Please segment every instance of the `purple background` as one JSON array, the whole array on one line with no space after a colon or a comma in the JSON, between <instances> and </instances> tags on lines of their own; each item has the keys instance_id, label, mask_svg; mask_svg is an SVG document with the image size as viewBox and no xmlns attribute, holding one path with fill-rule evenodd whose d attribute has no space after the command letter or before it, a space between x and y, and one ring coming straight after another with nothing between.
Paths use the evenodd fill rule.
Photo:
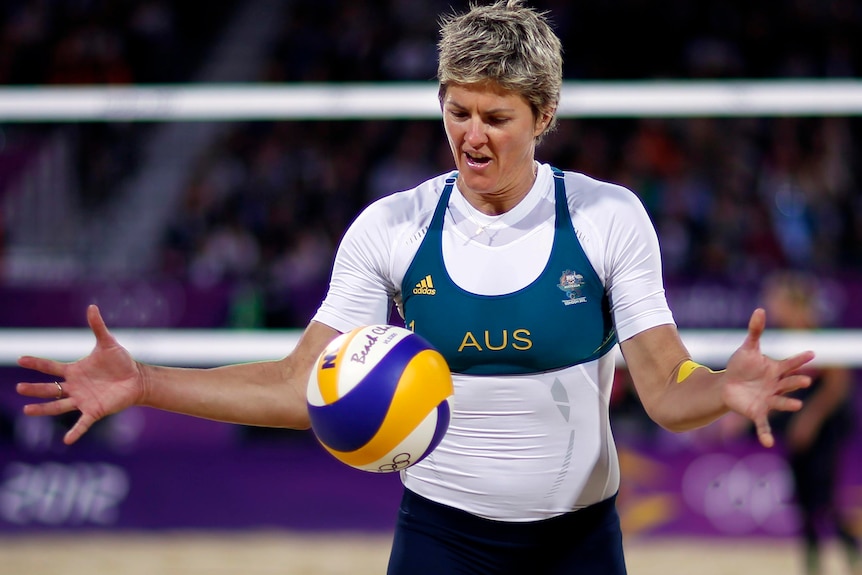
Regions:
<instances>
[{"instance_id":1,"label":"purple background","mask_svg":"<svg viewBox=\"0 0 862 575\"><path fill-rule=\"evenodd\" d=\"M190 327L213 328L227 326L236 291L227 283L202 288L170 281L156 281L148 283L142 282L108 284L101 282L90 284L33 288L0 287L0 327L86 327L84 309L88 303L98 303L107 322L113 327ZM668 278L666 282L667 297L679 326L683 328L737 328L746 326L751 312L759 303L757 286L750 282L706 281L687 281ZM862 328L862 276L849 276L823 280L822 297L826 322L834 327ZM291 303L301 306L297 316L309 318L325 294L325 285Z\"/></svg>"},{"instance_id":2,"label":"purple background","mask_svg":"<svg viewBox=\"0 0 862 575\"><path fill-rule=\"evenodd\" d=\"M27 376L19 368L3 368L0 377L0 531L19 532L105 528L124 530L196 528L219 529L267 528L388 531L393 528L401 490L398 475L359 472L339 463L323 450L309 432L253 429L192 418L145 408L133 408L97 424L76 446L64 446L60 440L70 420L24 417L19 411L25 400L14 393L14 383ZM782 537L794 534L796 517L780 447L767 451L745 438L723 444L710 430L678 435L654 429L647 435L621 427L617 433L623 475L619 506L626 533L647 535L760 536ZM845 508L857 515L862 513L862 443L857 437L849 448L841 475L840 498Z\"/></svg>"},{"instance_id":3,"label":"purple background","mask_svg":"<svg viewBox=\"0 0 862 575\"><path fill-rule=\"evenodd\" d=\"M131 529L276 527L317 530L390 530L394 524L401 489L398 475L378 475L347 468L324 451L309 432L269 431L217 423L137 407L99 423L79 444L67 448L60 440L71 419L26 418L20 414L25 400L14 393L14 383L29 376L17 367L0 367L0 532L98 528ZM787 485L789 475L777 449L768 451L743 440L727 446L702 433L674 435L653 429L647 437L621 423L617 436L624 478L618 504L628 533L708 535L789 535L797 524ZM229 285L195 288L169 281L146 284L104 284L36 289L0 288L0 327L84 327L86 303L99 303L109 325L116 327L224 327L230 315L232 291ZM681 282L668 280L668 299L681 328L740 328L759 300L752 285L723 282ZM862 278L852 277L827 282L823 300L831 325L862 328ZM845 507L862 517L862 442L855 438L842 471L841 500Z\"/></svg>"}]
</instances>

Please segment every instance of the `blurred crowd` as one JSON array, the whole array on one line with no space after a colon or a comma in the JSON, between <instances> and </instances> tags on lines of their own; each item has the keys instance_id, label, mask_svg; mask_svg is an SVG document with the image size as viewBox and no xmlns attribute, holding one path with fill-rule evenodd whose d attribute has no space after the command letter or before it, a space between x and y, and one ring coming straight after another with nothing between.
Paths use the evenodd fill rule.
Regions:
<instances>
[{"instance_id":1,"label":"blurred crowd","mask_svg":"<svg viewBox=\"0 0 862 575\"><path fill-rule=\"evenodd\" d=\"M775 118L619 119L564 119L538 150L539 160L626 185L642 197L660 232L667 277L757 278L772 269L791 267L828 273L862 272L862 128L859 117L781 117ZM324 291L333 252L343 230L359 209L377 197L412 186L453 166L439 121L237 122L202 155L189 175L182 206L167 225L159 267L151 274L207 285L228 281L237 286L232 321L245 326L296 326L305 324ZM767 0L569 2L565 0L536 0L532 5L549 11L565 46L565 75L572 80L699 78L851 78L862 72L862 49L854 36L862 26L862 0L787 0L780 9ZM164 0L92 2L21 0L0 7L0 84L171 82L187 79L231 10L231 2L210 4ZM261 82L314 82L432 80L435 74L438 16L467 2L285 0L279 36L261 67ZM101 175L114 168L113 177L85 180L82 187L102 199L134 165L134 129L120 124L77 127L91 162L100 159Z\"/></svg>"},{"instance_id":2,"label":"blurred crowd","mask_svg":"<svg viewBox=\"0 0 862 575\"><path fill-rule=\"evenodd\" d=\"M166 83L187 81L207 56L208 51L236 4L236 0L222 0L212 3L195 0L87 0L8 0L0 3L0 86L127 85L137 83ZM139 144L148 126L110 122L66 126L79 152L76 159L81 200L86 206L96 208L113 193L138 164ZM47 131L44 125L3 126L0 149L6 156L17 151L24 155L31 148L34 135ZM0 184L14 173L14 166L6 166L0 159Z\"/></svg>"},{"instance_id":3,"label":"blurred crowd","mask_svg":"<svg viewBox=\"0 0 862 575\"><path fill-rule=\"evenodd\" d=\"M205 56L215 37L236 4L235 0L204 2L200 0L6 0L0 6L0 85L41 85L161 83L187 80Z\"/></svg>"},{"instance_id":4,"label":"blurred crowd","mask_svg":"<svg viewBox=\"0 0 862 575\"><path fill-rule=\"evenodd\" d=\"M752 282L772 270L788 267L832 273L862 271L862 195L859 190L858 120L840 118L783 118L777 119L619 120L564 120L538 151L539 159L625 185L640 194L656 224L663 247L667 278L704 277ZM184 276L191 281L247 280L260 288L263 308L275 324L301 325L312 301L326 281L334 245L356 211L376 197L415 185L426 177L452 168L441 126L434 122L390 122L252 124L237 128L199 164L166 239L162 273Z\"/></svg>"}]
</instances>

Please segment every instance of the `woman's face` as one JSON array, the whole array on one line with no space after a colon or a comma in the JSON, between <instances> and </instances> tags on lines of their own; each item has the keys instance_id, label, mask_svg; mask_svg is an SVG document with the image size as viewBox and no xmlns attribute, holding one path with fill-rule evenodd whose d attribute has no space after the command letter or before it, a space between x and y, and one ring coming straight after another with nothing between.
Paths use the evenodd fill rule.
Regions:
<instances>
[{"instance_id":1,"label":"woman's face","mask_svg":"<svg viewBox=\"0 0 862 575\"><path fill-rule=\"evenodd\" d=\"M534 158L536 137L544 131L550 120L550 114L535 118L531 107L521 95L503 90L493 83L475 85L449 85L442 102L443 120L449 144L459 175L459 188L475 206L499 213L509 210L528 193L534 181Z\"/></svg>"}]
</instances>

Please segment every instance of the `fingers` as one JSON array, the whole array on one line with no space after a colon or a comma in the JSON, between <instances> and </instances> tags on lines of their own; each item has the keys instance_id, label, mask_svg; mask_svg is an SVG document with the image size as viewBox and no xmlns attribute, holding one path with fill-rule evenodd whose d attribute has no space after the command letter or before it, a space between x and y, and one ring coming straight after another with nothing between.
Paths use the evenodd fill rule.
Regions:
<instances>
[{"instance_id":1,"label":"fingers","mask_svg":"<svg viewBox=\"0 0 862 575\"><path fill-rule=\"evenodd\" d=\"M747 336L742 346L743 348L752 349L759 349L759 342L766 326L766 316L764 308L756 308L753 312L749 320Z\"/></svg>"},{"instance_id":2,"label":"fingers","mask_svg":"<svg viewBox=\"0 0 862 575\"><path fill-rule=\"evenodd\" d=\"M90 304L87 309L87 321L97 340L97 345L107 346L114 342L114 338L110 333L100 313L98 306L94 304Z\"/></svg>"},{"instance_id":3,"label":"fingers","mask_svg":"<svg viewBox=\"0 0 862 575\"><path fill-rule=\"evenodd\" d=\"M775 392L778 394L787 394L797 390L809 387L811 385L812 381L810 376L797 374L781 378L778 382Z\"/></svg>"},{"instance_id":4,"label":"fingers","mask_svg":"<svg viewBox=\"0 0 862 575\"><path fill-rule=\"evenodd\" d=\"M767 419L764 418L756 422L756 430L758 439L762 446L766 448L772 448L775 443L774 437Z\"/></svg>"},{"instance_id":5,"label":"fingers","mask_svg":"<svg viewBox=\"0 0 862 575\"><path fill-rule=\"evenodd\" d=\"M77 409L75 400L71 398L63 398L63 399L42 403L28 404L23 407L23 414L30 416L57 416Z\"/></svg>"},{"instance_id":6,"label":"fingers","mask_svg":"<svg viewBox=\"0 0 862 575\"><path fill-rule=\"evenodd\" d=\"M17 384L16 389L17 393L23 396L44 399L58 399L60 389L55 381L48 383L21 383Z\"/></svg>"},{"instance_id":7,"label":"fingers","mask_svg":"<svg viewBox=\"0 0 862 575\"><path fill-rule=\"evenodd\" d=\"M41 372L61 379L65 379L64 375L65 371L65 363L49 359L30 356L22 356L17 359L18 365L24 368Z\"/></svg>"},{"instance_id":8,"label":"fingers","mask_svg":"<svg viewBox=\"0 0 862 575\"><path fill-rule=\"evenodd\" d=\"M54 400L42 403L28 404L23 407L23 413L28 416L56 416L77 410L78 406L74 398L68 397L57 399L58 387L55 382L49 383L18 383L17 390L19 394L26 396ZM90 428L97 418L83 412L75 424L64 436L63 440L66 445L71 445L80 439Z\"/></svg>"},{"instance_id":9,"label":"fingers","mask_svg":"<svg viewBox=\"0 0 862 575\"><path fill-rule=\"evenodd\" d=\"M56 416L77 410L77 405L73 398L66 397L43 403L28 404L23 407L23 413L28 416ZM88 431L97 418L83 412L72 428L68 430L63 439L64 444L70 445L76 442ZM33 397L50 398L56 398L57 390L56 383L47 384L25 383L18 384L19 393ZM52 387L54 395L47 395Z\"/></svg>"},{"instance_id":10,"label":"fingers","mask_svg":"<svg viewBox=\"0 0 862 575\"><path fill-rule=\"evenodd\" d=\"M55 416L78 410L77 400L69 397L60 397L65 391L56 381L46 383L24 382L18 383L15 390L21 395L38 399L49 400L42 403L28 404L23 407L23 414L30 416ZM18 359L18 365L24 368L41 372L56 377L57 381L64 382L67 368L70 364L48 359L30 356L23 356ZM87 321L96 339L96 347L109 348L118 344L110 333L96 305L90 305L87 309ZM65 435L63 440L65 444L69 445L75 442L86 433L98 418L83 412L75 424Z\"/></svg>"},{"instance_id":11,"label":"fingers","mask_svg":"<svg viewBox=\"0 0 862 575\"><path fill-rule=\"evenodd\" d=\"M796 398L792 398L784 396L775 396L769 404L770 410L790 412L795 412L800 410L803 406L803 402Z\"/></svg>"},{"instance_id":12,"label":"fingers","mask_svg":"<svg viewBox=\"0 0 862 575\"><path fill-rule=\"evenodd\" d=\"M797 370L814 359L815 355L814 352L809 350L785 359L778 362L781 373L791 373Z\"/></svg>"},{"instance_id":13,"label":"fingers","mask_svg":"<svg viewBox=\"0 0 862 575\"><path fill-rule=\"evenodd\" d=\"M74 443L87 432L95 421L94 418L86 414L82 414L73 426L64 436L63 440L65 445L70 445Z\"/></svg>"}]
</instances>

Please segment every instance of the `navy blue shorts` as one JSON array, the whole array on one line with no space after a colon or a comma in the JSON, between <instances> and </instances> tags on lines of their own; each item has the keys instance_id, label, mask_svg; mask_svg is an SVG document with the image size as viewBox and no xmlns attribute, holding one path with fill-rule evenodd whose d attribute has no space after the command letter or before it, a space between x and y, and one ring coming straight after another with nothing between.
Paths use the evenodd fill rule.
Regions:
<instances>
[{"instance_id":1,"label":"navy blue shorts","mask_svg":"<svg viewBox=\"0 0 862 575\"><path fill-rule=\"evenodd\" d=\"M614 497L589 507L546 520L530 522L508 522L488 520L454 508L436 503L405 489L400 509L387 575L626 575L622 543L622 534Z\"/></svg>"}]
</instances>

